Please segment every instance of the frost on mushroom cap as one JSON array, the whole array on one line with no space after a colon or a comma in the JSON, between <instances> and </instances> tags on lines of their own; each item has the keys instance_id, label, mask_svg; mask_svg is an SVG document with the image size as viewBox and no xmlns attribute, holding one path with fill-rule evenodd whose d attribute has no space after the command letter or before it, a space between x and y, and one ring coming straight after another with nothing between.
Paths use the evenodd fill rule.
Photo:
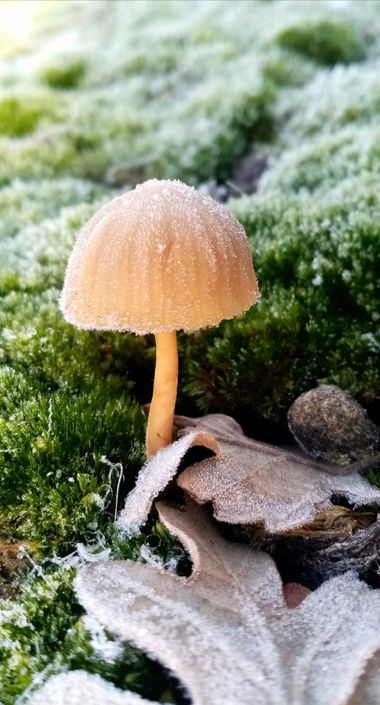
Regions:
<instances>
[{"instance_id":1,"label":"frost on mushroom cap","mask_svg":"<svg viewBox=\"0 0 380 705\"><path fill-rule=\"evenodd\" d=\"M229 319L248 309L259 295L248 242L243 227L221 204L178 181L151 180L114 199L97 212L82 229L69 260L60 305L65 318L79 328L132 331L139 334L154 333L183 329L189 331L216 324L223 319Z\"/></svg>"}]
</instances>

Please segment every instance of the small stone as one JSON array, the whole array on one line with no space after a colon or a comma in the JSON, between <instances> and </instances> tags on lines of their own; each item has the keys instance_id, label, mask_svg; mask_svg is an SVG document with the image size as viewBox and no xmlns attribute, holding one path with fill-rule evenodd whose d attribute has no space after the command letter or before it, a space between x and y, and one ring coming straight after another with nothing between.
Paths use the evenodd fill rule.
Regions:
<instances>
[{"instance_id":1,"label":"small stone","mask_svg":"<svg viewBox=\"0 0 380 705\"><path fill-rule=\"evenodd\" d=\"M379 430L368 417L364 408L348 394L342 390L338 386L321 384L321 385L303 394L296 399L290 408L288 414L288 422L289 428L297 442L306 453L315 458L341 465L348 464L374 452L379 440Z\"/></svg>"}]
</instances>

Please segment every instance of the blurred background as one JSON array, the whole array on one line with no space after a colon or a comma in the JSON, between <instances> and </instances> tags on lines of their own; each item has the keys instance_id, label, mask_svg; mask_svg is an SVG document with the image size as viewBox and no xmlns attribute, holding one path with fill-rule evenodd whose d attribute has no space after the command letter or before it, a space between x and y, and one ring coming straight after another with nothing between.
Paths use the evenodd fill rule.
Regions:
<instances>
[{"instance_id":1,"label":"blurred background","mask_svg":"<svg viewBox=\"0 0 380 705\"><path fill-rule=\"evenodd\" d=\"M358 96L351 96L346 77L346 92L342 72L333 71L333 79L343 101L338 115L336 102L322 90L317 98L301 90L299 86L313 84L319 67L355 64L378 54L379 2L256 0L231 2L222 0L98 0L94 2L63 0L3 0L0 4L1 100L0 135L24 140L2 146L0 179L74 175L117 186L151 176L181 178L196 184L212 179L222 183L233 177L243 179L241 159L256 145L256 165L247 164L243 192L252 191L264 167L258 148L281 138L282 147L293 143L335 124L353 122L356 114L348 114L350 103L356 102L356 112L365 110Z\"/></svg>"},{"instance_id":2,"label":"blurred background","mask_svg":"<svg viewBox=\"0 0 380 705\"><path fill-rule=\"evenodd\" d=\"M44 366L52 365L55 386L62 384L53 362L69 343L86 351L83 334L73 335L63 324L56 305L67 258L79 226L106 199L148 178L179 178L228 204L247 229L261 286L262 301L243 318L195 336L181 338L181 410L197 413L209 410L234 412L248 429L269 438L285 429L286 410L297 394L322 380L338 383L359 398L377 419L379 415L379 312L375 292L379 274L377 181L380 168L380 3L376 0L106 0L19 0L0 2L0 205L2 252L1 287L8 298L2 356L13 365L25 355L33 369L34 359L28 347L40 339L33 331L45 329ZM123 369L138 401L149 400L154 350L151 340L92 335L97 349L96 373L117 374ZM46 342L46 330L61 330L58 342ZM24 335L23 352L17 349Z\"/></svg>"}]
</instances>

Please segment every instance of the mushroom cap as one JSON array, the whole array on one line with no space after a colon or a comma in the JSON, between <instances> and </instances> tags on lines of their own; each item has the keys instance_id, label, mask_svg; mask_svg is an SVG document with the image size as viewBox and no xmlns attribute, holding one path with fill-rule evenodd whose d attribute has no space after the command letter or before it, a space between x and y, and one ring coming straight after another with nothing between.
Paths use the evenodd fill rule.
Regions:
<instances>
[{"instance_id":1,"label":"mushroom cap","mask_svg":"<svg viewBox=\"0 0 380 705\"><path fill-rule=\"evenodd\" d=\"M190 331L219 323L223 319L232 318L246 310L257 300L258 288L248 242L244 229L234 217L220 204L179 181L150 180L115 198L99 210L82 229L72 251L67 268L60 306L66 320L83 329L131 331L140 334L164 332L183 329Z\"/></svg>"}]
</instances>

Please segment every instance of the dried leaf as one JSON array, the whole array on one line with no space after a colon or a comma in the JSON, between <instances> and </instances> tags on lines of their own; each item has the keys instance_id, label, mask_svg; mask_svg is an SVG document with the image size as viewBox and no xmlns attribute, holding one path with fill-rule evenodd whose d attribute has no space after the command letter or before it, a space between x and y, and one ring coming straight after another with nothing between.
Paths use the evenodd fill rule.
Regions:
<instances>
[{"instance_id":1,"label":"dried leaf","mask_svg":"<svg viewBox=\"0 0 380 705\"><path fill-rule=\"evenodd\" d=\"M127 497L125 505L118 518L118 528L132 534L137 532L139 528L147 519L153 501L175 475L182 459L191 446L203 445L214 452L219 452L218 444L211 434L200 431L192 431L178 441L159 451L148 461L144 465L140 471L135 487Z\"/></svg>"},{"instance_id":2,"label":"dried leaf","mask_svg":"<svg viewBox=\"0 0 380 705\"><path fill-rule=\"evenodd\" d=\"M184 429L182 438L161 451L145 464L118 520L119 529L134 531L145 522L153 500L175 475L182 459L191 445L203 445L214 451L216 455L193 465L182 472L177 483L199 503L213 501L215 518L224 522L245 524L264 523L266 530L273 533L286 531L310 523L318 513L331 507L331 495L343 496L354 506L380 502L380 491L370 486L369 482L356 474L361 464L352 464L350 474L341 474L341 468L314 461L299 454L289 452L269 444L255 441L245 436L239 424L230 417L222 414L212 414L199 419L176 416L175 424Z\"/></svg>"},{"instance_id":3,"label":"dried leaf","mask_svg":"<svg viewBox=\"0 0 380 705\"><path fill-rule=\"evenodd\" d=\"M134 693L121 691L98 676L82 671L72 671L74 672L60 674L49 679L28 701L29 705L160 705L142 698Z\"/></svg>"},{"instance_id":4,"label":"dried leaf","mask_svg":"<svg viewBox=\"0 0 380 705\"><path fill-rule=\"evenodd\" d=\"M215 516L219 521L244 524L264 523L269 532L275 533L301 526L312 521L317 513L331 506L331 496L344 496L352 505L363 505L380 501L380 492L355 472L348 474L331 475L332 466L316 463L305 457L246 437L237 423L229 417L221 415L210 415L198 421L197 429L212 432L221 447L220 455L202 461L184 470L178 479L178 485L199 503L213 502ZM194 426L194 420L177 416L177 424Z\"/></svg>"},{"instance_id":5,"label":"dried leaf","mask_svg":"<svg viewBox=\"0 0 380 705\"><path fill-rule=\"evenodd\" d=\"M190 552L195 565L191 578L182 578L158 568L126 561L98 563L81 570L76 581L77 596L89 613L98 619L106 629L142 649L176 674L191 694L193 705L305 705L354 705L373 705L380 700L379 676L371 660L380 649L380 593L371 589L351 574L332 579L310 594L297 607L290 609L285 602L280 578L274 563L266 554L256 552L245 546L231 544L222 539L209 524L201 510L193 506L190 512L183 513L161 506L160 519L181 539ZM364 676L368 664L370 682Z\"/></svg>"},{"instance_id":6,"label":"dried leaf","mask_svg":"<svg viewBox=\"0 0 380 705\"><path fill-rule=\"evenodd\" d=\"M376 521L377 513L370 511L360 511L337 505L333 506L317 514L312 523L299 528L291 529L287 531L280 532L276 535L293 537L300 536L310 538L323 537L321 538L341 539L350 536L358 530L367 528Z\"/></svg>"},{"instance_id":7,"label":"dried leaf","mask_svg":"<svg viewBox=\"0 0 380 705\"><path fill-rule=\"evenodd\" d=\"M77 579L78 596L89 612L98 618L107 629L131 641L162 662L182 679L191 693L193 705L253 705L325 705L378 705L380 694L379 629L380 593L370 589L351 574L331 580L302 600L298 607L288 608L283 598L281 582L273 561L266 555L242 546L230 544L220 538L199 508L192 507L186 514L161 506L161 520L180 538L191 553L194 563L193 575L186 580L160 569L127 561L99 563L82 570ZM130 705L148 702L133 694L119 691L96 676L79 672L52 677L30 701L31 705Z\"/></svg>"}]
</instances>

